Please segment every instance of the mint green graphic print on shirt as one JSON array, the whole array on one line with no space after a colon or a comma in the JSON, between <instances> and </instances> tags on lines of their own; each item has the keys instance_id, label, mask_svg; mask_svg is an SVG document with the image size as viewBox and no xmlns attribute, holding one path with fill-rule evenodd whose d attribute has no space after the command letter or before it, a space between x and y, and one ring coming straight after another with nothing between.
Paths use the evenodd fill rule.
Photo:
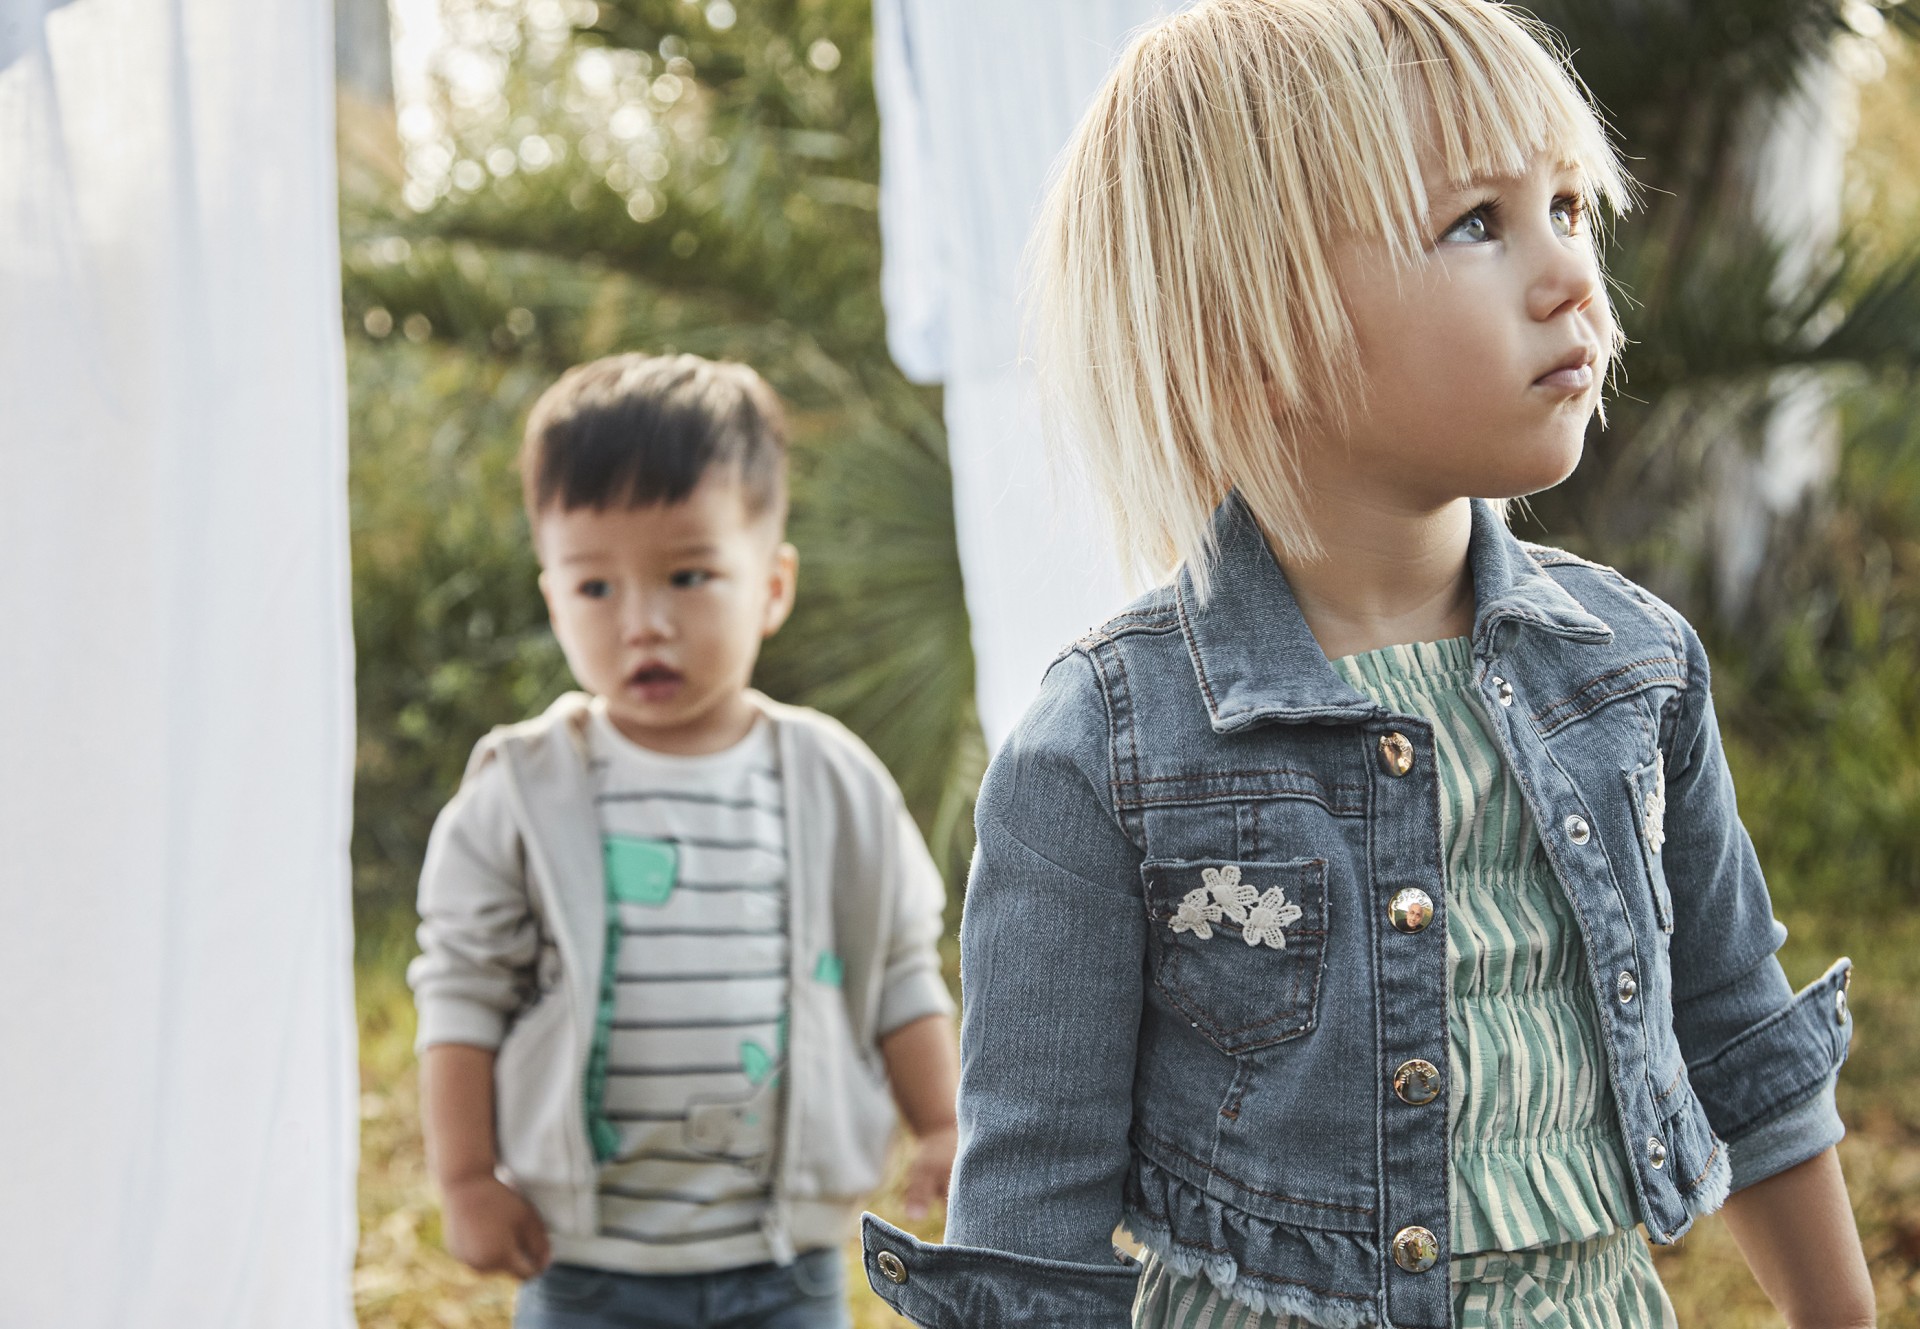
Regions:
<instances>
[{"instance_id":1,"label":"mint green graphic print on shirt","mask_svg":"<svg viewBox=\"0 0 1920 1329\"><path fill-rule=\"evenodd\" d=\"M621 935L617 906L622 903L659 907L671 897L678 875L678 846L669 841L608 835L602 841L607 904L606 939L595 1027L584 1088L587 1130L596 1161L604 1164L618 1153L619 1135L614 1125L604 1114L608 1059L616 1001L617 969Z\"/></svg>"},{"instance_id":2,"label":"mint green graphic print on shirt","mask_svg":"<svg viewBox=\"0 0 1920 1329\"><path fill-rule=\"evenodd\" d=\"M607 887L610 901L657 906L667 902L676 883L678 866L678 847L673 842L608 835L604 839L604 856Z\"/></svg>"}]
</instances>

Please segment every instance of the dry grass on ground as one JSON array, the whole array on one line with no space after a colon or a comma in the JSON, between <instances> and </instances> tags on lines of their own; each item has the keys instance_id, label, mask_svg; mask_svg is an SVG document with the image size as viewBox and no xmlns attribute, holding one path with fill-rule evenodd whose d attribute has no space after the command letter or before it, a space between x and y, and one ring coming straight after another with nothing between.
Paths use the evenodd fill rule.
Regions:
<instances>
[{"instance_id":1,"label":"dry grass on ground","mask_svg":"<svg viewBox=\"0 0 1920 1329\"><path fill-rule=\"evenodd\" d=\"M1842 1082L1842 1109L1851 1130L1841 1154L1877 1284L1883 1329L1920 1329L1920 1097L1912 1092L1920 1067L1920 919L1870 932L1862 923L1789 917L1794 933L1784 960L1796 984L1816 976L1833 954L1848 950L1858 963L1853 992L1858 1024L1854 1052ZM406 953L400 940L365 944L359 973L363 1136L360 1194L362 1234L355 1290L362 1329L504 1329L510 1322L513 1291L509 1280L474 1276L449 1258L440 1246L438 1212L425 1177L418 1132L410 1002L400 975ZM1655 1255L1686 1329L1753 1329L1780 1324L1717 1218L1709 1218L1676 1247ZM866 1288L850 1249L856 1329L903 1326ZM874 1209L898 1219L898 1196L890 1190L875 1198ZM939 1215L916 1229L929 1238L938 1237Z\"/></svg>"}]
</instances>

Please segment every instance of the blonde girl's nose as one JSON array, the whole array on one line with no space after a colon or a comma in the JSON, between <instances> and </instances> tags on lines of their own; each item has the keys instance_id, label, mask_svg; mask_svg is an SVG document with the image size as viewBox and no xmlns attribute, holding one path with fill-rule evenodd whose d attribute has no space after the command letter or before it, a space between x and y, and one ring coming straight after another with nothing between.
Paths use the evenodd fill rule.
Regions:
<instances>
[{"instance_id":1,"label":"blonde girl's nose","mask_svg":"<svg viewBox=\"0 0 1920 1329\"><path fill-rule=\"evenodd\" d=\"M1537 319L1545 321L1565 312L1580 312L1588 310L1601 293L1601 279L1597 259L1589 243L1575 243L1556 237L1555 242L1543 250L1542 268L1536 277L1529 293L1530 313Z\"/></svg>"}]
</instances>

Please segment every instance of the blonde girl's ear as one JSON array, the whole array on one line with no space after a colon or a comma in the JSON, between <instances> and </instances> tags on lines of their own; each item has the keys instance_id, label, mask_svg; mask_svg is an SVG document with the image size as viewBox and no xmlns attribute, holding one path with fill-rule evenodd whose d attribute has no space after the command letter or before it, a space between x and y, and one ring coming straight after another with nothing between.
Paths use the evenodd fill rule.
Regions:
<instances>
[{"instance_id":1,"label":"blonde girl's ear","mask_svg":"<svg viewBox=\"0 0 1920 1329\"><path fill-rule=\"evenodd\" d=\"M784 625L793 610L797 590L798 550L792 543L783 541L774 551L770 571L770 591L761 629L763 638L772 636Z\"/></svg>"}]
</instances>

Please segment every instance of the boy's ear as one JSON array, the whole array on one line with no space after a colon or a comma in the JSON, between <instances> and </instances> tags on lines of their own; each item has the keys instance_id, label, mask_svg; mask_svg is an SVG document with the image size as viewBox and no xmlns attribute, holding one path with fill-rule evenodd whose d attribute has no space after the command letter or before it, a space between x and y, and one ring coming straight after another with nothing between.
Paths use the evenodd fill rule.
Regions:
<instances>
[{"instance_id":1,"label":"boy's ear","mask_svg":"<svg viewBox=\"0 0 1920 1329\"><path fill-rule=\"evenodd\" d=\"M797 584L798 554L796 546L783 541L774 552L770 574L770 591L762 626L762 637L770 637L782 627L793 609Z\"/></svg>"},{"instance_id":2,"label":"boy's ear","mask_svg":"<svg viewBox=\"0 0 1920 1329\"><path fill-rule=\"evenodd\" d=\"M553 584L550 572L543 568L538 575L537 582L551 623L554 619Z\"/></svg>"}]
</instances>

